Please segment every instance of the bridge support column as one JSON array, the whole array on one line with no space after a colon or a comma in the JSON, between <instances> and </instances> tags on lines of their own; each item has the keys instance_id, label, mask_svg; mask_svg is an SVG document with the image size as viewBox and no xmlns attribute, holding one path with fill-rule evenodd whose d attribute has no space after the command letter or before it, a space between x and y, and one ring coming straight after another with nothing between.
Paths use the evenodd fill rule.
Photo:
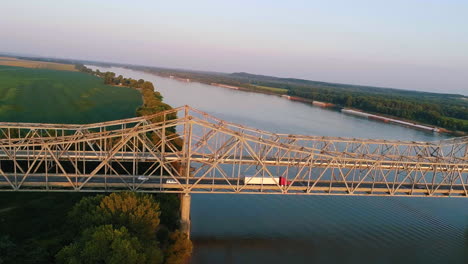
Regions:
<instances>
[{"instance_id":1,"label":"bridge support column","mask_svg":"<svg viewBox=\"0 0 468 264\"><path fill-rule=\"evenodd\" d=\"M186 234L190 240L190 228L191 224L190 215L190 210L191 198L190 194L186 193L184 194L180 194L180 217L181 231Z\"/></svg>"}]
</instances>

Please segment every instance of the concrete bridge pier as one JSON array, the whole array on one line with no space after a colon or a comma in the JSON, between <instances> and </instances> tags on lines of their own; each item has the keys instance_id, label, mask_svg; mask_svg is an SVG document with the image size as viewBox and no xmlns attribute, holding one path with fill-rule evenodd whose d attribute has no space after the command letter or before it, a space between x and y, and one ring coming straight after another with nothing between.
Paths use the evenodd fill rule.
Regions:
<instances>
[{"instance_id":1,"label":"concrete bridge pier","mask_svg":"<svg viewBox=\"0 0 468 264\"><path fill-rule=\"evenodd\" d=\"M189 239L190 239L190 233L191 227L190 229L191 224L190 215L190 210L191 198L190 194L186 193L182 193L184 194L180 194L180 217L181 231L186 234Z\"/></svg>"}]
</instances>

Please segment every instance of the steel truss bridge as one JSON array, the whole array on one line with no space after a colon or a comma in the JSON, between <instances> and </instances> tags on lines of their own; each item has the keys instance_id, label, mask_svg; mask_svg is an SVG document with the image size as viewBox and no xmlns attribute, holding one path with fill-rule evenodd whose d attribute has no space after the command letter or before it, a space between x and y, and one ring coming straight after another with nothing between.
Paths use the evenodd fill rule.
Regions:
<instances>
[{"instance_id":1,"label":"steel truss bridge","mask_svg":"<svg viewBox=\"0 0 468 264\"><path fill-rule=\"evenodd\" d=\"M461 197L468 197L468 136L433 142L416 142L275 134L224 121L189 106L185 106L148 116L85 125L24 123L0 123L0 191L63 191L106 192L126 190L145 192L184 193L296 194L301 195L355 195ZM245 176L262 178L261 184L251 184L245 181Z\"/></svg>"}]
</instances>

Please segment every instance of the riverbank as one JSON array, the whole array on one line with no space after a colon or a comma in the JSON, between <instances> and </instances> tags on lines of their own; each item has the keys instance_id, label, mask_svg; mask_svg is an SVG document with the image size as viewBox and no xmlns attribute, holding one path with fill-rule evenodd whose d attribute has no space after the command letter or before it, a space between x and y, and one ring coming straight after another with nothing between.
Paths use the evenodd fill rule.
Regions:
<instances>
[{"instance_id":1,"label":"riverbank","mask_svg":"<svg viewBox=\"0 0 468 264\"><path fill-rule=\"evenodd\" d=\"M122 65L116 67L123 67L153 74L163 77L170 77L188 82L195 82L238 90L267 94L286 95L320 102L333 104L340 108L350 108L403 121L407 120L412 123L443 128L455 135L468 133L468 97L460 94L446 94L378 87L323 82L300 79L251 74L243 72L230 73L208 72L181 70L174 70L155 67Z\"/></svg>"},{"instance_id":2,"label":"riverbank","mask_svg":"<svg viewBox=\"0 0 468 264\"><path fill-rule=\"evenodd\" d=\"M462 136L465 134L460 134L460 132L450 131L446 129L437 127L429 126L421 124L414 122L410 122L409 120L405 120L378 115L364 112L357 109L346 108L342 108L330 103L321 102L299 97L292 96L286 95L281 96L289 100L305 103L324 108L331 108L338 109L341 113L346 114L352 115L365 118L372 120L399 125L415 129L432 132L441 133L445 133Z\"/></svg>"},{"instance_id":3,"label":"riverbank","mask_svg":"<svg viewBox=\"0 0 468 264\"><path fill-rule=\"evenodd\" d=\"M340 110L342 113L361 117L366 118L373 120L382 121L382 122L396 124L416 129L433 132L444 132L446 133L450 131L448 131L444 129L422 125L415 123L400 120L372 114L361 111L355 109L345 108L344 108Z\"/></svg>"},{"instance_id":4,"label":"riverbank","mask_svg":"<svg viewBox=\"0 0 468 264\"><path fill-rule=\"evenodd\" d=\"M219 87L232 90L257 93L276 96L284 98L293 101L307 104L322 108L326 108L334 111L338 111L344 114L348 114L365 118L372 120L410 128L412 129L421 130L429 132L442 133L457 136L464 136L468 133L461 131L453 131L440 127L428 125L428 124L406 119L385 115L370 113L354 108L345 108L338 105L327 102L319 101L297 96L293 96L265 90L254 90L240 86L229 85L221 83L216 83L208 83L208 85ZM169 78L183 82L193 82L207 84L207 83L198 81L195 79L181 78L171 75L156 73L149 70L145 71L142 71L150 74L165 78Z\"/></svg>"},{"instance_id":5,"label":"riverbank","mask_svg":"<svg viewBox=\"0 0 468 264\"><path fill-rule=\"evenodd\" d=\"M336 108L336 105L334 104L318 101L310 100L310 99L293 96L286 95L282 95L282 97L292 101L295 101L304 103L311 104L318 107L327 108Z\"/></svg>"}]
</instances>

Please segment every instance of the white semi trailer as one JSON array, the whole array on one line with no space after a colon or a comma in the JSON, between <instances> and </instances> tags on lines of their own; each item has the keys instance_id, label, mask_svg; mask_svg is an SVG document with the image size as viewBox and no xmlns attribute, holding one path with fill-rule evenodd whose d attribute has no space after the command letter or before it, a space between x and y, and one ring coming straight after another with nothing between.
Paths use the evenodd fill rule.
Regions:
<instances>
[{"instance_id":1,"label":"white semi trailer","mask_svg":"<svg viewBox=\"0 0 468 264\"><path fill-rule=\"evenodd\" d=\"M245 184L260 185L274 185L279 184L279 177L268 177L270 176L264 177L257 177L245 176L244 181Z\"/></svg>"}]
</instances>

